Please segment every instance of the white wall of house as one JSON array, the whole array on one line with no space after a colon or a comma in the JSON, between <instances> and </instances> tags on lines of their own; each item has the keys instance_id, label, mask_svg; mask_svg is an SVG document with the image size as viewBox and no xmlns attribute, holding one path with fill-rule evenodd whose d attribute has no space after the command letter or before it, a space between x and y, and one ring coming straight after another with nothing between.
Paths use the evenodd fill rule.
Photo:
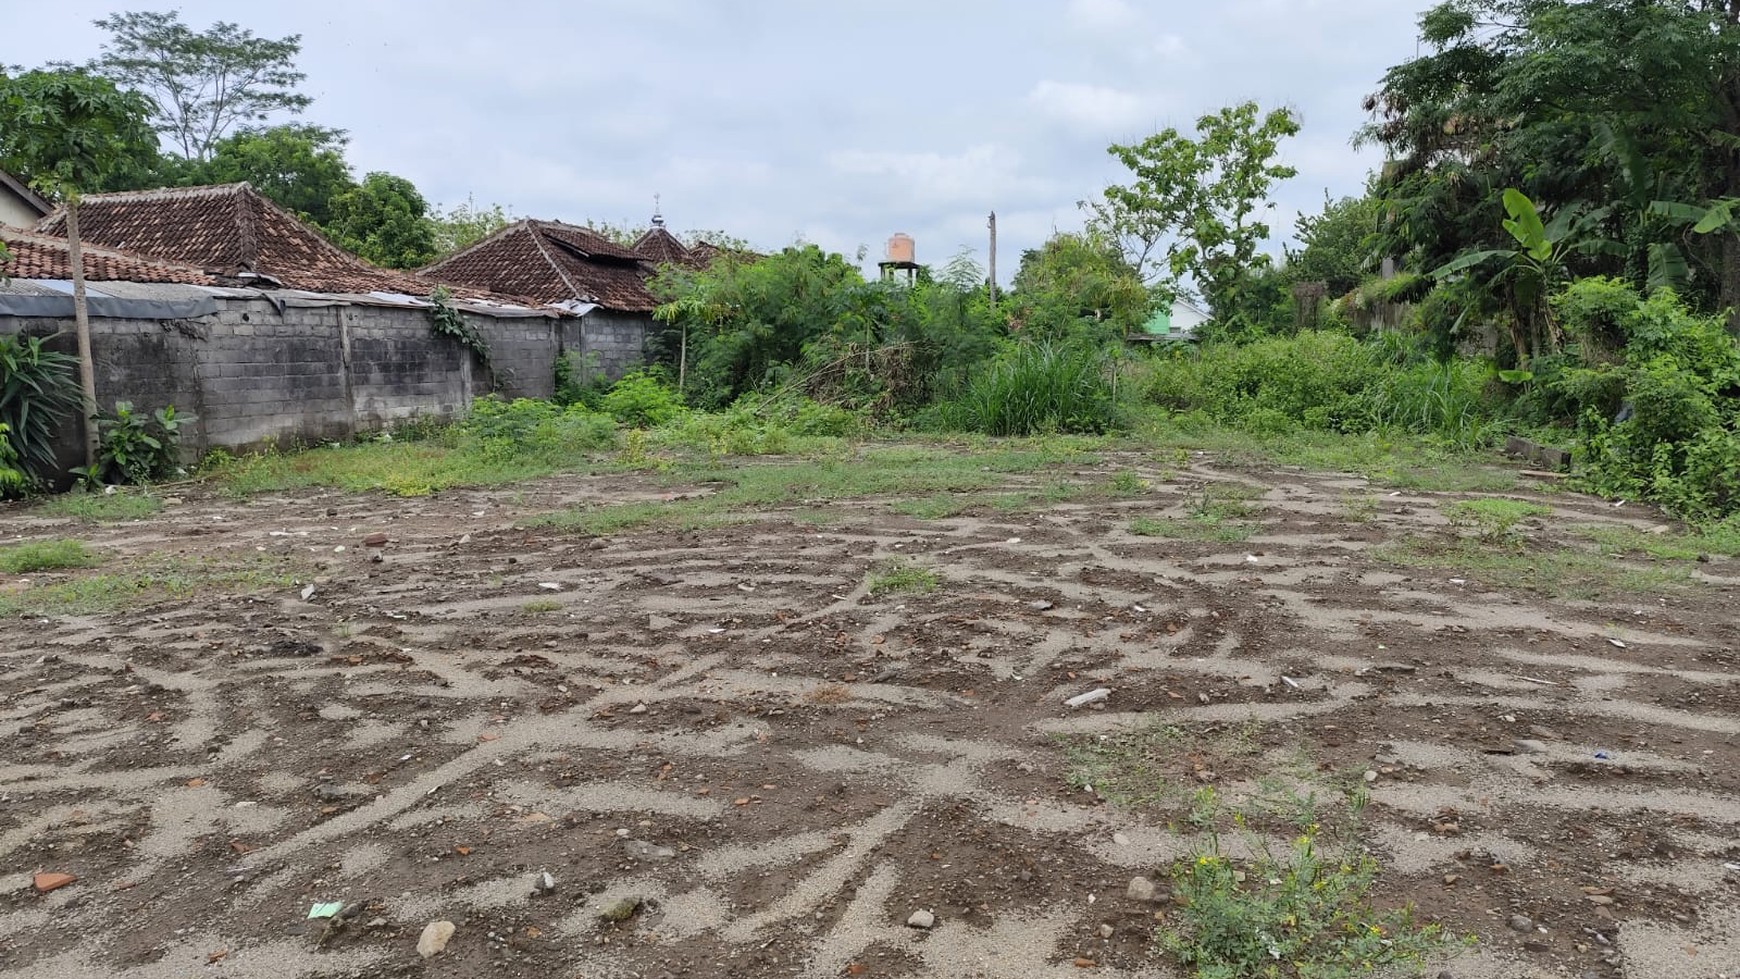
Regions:
<instances>
[{"instance_id":1,"label":"white wall of house","mask_svg":"<svg viewBox=\"0 0 1740 979\"><path fill-rule=\"evenodd\" d=\"M4 185L0 183L0 224L22 229L29 229L36 225L41 216L33 205Z\"/></svg>"}]
</instances>

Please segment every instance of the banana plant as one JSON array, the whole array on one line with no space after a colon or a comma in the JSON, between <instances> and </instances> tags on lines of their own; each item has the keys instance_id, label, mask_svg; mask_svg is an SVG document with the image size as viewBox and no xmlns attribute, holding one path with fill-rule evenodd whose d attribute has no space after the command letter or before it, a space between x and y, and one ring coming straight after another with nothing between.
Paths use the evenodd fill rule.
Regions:
<instances>
[{"instance_id":1,"label":"banana plant","mask_svg":"<svg viewBox=\"0 0 1740 979\"><path fill-rule=\"evenodd\" d=\"M1495 272L1481 277L1487 286L1503 293L1512 311L1510 330L1519 370L1525 369L1531 357L1543 347L1556 350L1563 341L1547 300L1566 279L1569 257L1594 253L1612 253L1622 247L1598 233L1610 212L1610 208L1562 208L1546 221L1536 203L1513 187L1502 194L1507 217L1501 225L1514 241L1516 247L1467 251L1432 272L1433 277L1442 280L1473 273L1491 263L1501 263Z\"/></svg>"}]
</instances>

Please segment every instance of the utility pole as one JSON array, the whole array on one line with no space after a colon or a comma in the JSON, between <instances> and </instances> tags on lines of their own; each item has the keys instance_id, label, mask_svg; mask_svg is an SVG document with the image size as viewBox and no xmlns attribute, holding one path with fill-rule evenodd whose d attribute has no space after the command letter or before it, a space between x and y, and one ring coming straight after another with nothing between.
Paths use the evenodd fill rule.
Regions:
<instances>
[{"instance_id":1,"label":"utility pole","mask_svg":"<svg viewBox=\"0 0 1740 979\"><path fill-rule=\"evenodd\" d=\"M989 264L988 273L989 293L992 304L996 304L997 294L996 259L997 255L997 230L996 215L993 210L989 216Z\"/></svg>"}]
</instances>

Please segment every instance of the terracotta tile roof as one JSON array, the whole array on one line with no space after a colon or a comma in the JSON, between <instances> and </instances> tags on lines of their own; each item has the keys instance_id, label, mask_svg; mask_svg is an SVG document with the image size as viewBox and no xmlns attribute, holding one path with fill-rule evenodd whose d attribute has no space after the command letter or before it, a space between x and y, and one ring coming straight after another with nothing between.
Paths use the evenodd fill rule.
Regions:
<instances>
[{"instance_id":1,"label":"terracotta tile roof","mask_svg":"<svg viewBox=\"0 0 1740 979\"><path fill-rule=\"evenodd\" d=\"M635 242L634 249L653 263L661 265L672 264L689 266L694 264L694 259L689 248L662 226L655 224Z\"/></svg>"},{"instance_id":2,"label":"terracotta tile roof","mask_svg":"<svg viewBox=\"0 0 1740 979\"><path fill-rule=\"evenodd\" d=\"M478 288L525 295L545 304L574 300L594 302L607 309L628 312L651 312L658 304L645 286L652 267L643 255L608 241L588 229L553 221L523 220L421 271L429 276Z\"/></svg>"},{"instance_id":3,"label":"terracotta tile roof","mask_svg":"<svg viewBox=\"0 0 1740 979\"><path fill-rule=\"evenodd\" d=\"M440 282L418 273L380 269L332 244L319 231L286 212L245 183L86 195L80 205L80 232L83 240L193 265L227 281L265 275L286 288L326 293L398 293L420 297L429 295ZM454 290L458 298L519 305L537 305L520 296L462 287ZM42 233L65 235L65 211L59 208L37 227Z\"/></svg>"},{"instance_id":4,"label":"terracotta tile roof","mask_svg":"<svg viewBox=\"0 0 1740 979\"><path fill-rule=\"evenodd\" d=\"M93 282L173 283L195 285L217 285L218 279L198 268L159 261L151 258L87 243L82 248L86 279ZM71 278L70 249L66 239L37 233L0 229L0 240L4 242L10 258L0 265L0 276L24 279L49 279L66 280Z\"/></svg>"}]
</instances>

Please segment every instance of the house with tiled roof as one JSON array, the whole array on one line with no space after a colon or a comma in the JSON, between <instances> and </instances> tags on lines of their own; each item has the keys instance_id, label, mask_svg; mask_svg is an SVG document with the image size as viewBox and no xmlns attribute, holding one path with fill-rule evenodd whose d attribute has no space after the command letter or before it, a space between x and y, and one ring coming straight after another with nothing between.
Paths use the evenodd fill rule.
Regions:
<instances>
[{"instance_id":1,"label":"house with tiled roof","mask_svg":"<svg viewBox=\"0 0 1740 979\"><path fill-rule=\"evenodd\" d=\"M655 214L651 226L634 244L634 249L656 265L675 265L695 267L696 263L690 248L667 230L662 217Z\"/></svg>"},{"instance_id":2,"label":"house with tiled roof","mask_svg":"<svg viewBox=\"0 0 1740 979\"><path fill-rule=\"evenodd\" d=\"M481 289L509 292L577 312L583 320L575 353L581 365L595 366L612 378L645 363L647 342L659 327L652 315L659 304L647 287L656 263L642 252L616 244L587 228L556 221L525 219L505 227L494 234L421 270L424 275Z\"/></svg>"},{"instance_id":3,"label":"house with tiled roof","mask_svg":"<svg viewBox=\"0 0 1740 979\"><path fill-rule=\"evenodd\" d=\"M186 452L347 439L413 419L459 417L477 396L550 397L555 364L581 324L576 314L468 286L452 290L451 309L481 343L463 343L435 329L434 280L412 273L378 269L347 254L243 185L86 197L79 212L98 404L129 401L147 411L171 404L198 417L182 439ZM0 228L0 333L44 337L52 349L70 352L74 330L70 242L49 232L62 226L56 213L36 233ZM61 430L61 465L77 465L83 453L76 423Z\"/></svg>"},{"instance_id":4,"label":"house with tiled roof","mask_svg":"<svg viewBox=\"0 0 1740 979\"><path fill-rule=\"evenodd\" d=\"M19 178L0 168L0 225L16 228L31 228L51 211L50 205Z\"/></svg>"}]
</instances>

